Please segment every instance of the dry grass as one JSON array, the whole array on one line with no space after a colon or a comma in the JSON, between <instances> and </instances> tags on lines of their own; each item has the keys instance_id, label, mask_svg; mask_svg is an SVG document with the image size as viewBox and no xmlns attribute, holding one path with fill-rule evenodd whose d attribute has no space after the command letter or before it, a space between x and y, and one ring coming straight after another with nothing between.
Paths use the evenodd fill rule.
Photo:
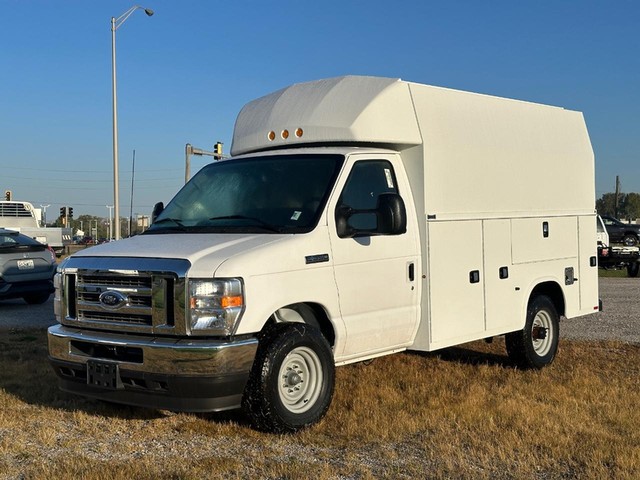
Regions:
<instances>
[{"instance_id":1,"label":"dry grass","mask_svg":"<svg viewBox=\"0 0 640 480\"><path fill-rule=\"evenodd\" d=\"M46 340L44 331L0 332L0 406L0 478L165 479L236 478L321 479L426 478L640 478L640 347L617 343L563 343L555 365L538 373L514 369L505 357L501 340L489 345L480 342L430 355L402 354L379 359L369 365L361 364L338 368L335 399L327 417L316 427L292 436L277 436L253 432L239 413L220 415L188 415L123 407L72 397L58 391L46 359Z\"/></svg>"}]
</instances>

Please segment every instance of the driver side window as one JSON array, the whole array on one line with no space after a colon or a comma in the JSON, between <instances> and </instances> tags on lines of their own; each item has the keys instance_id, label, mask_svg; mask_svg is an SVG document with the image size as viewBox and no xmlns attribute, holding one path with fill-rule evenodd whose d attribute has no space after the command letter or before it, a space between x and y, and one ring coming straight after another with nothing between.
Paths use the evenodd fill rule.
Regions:
<instances>
[{"instance_id":1,"label":"driver side window","mask_svg":"<svg viewBox=\"0 0 640 480\"><path fill-rule=\"evenodd\" d=\"M346 206L356 210L372 210L369 212L357 213L350 217L349 224L357 230L375 230L377 226L377 216L373 211L377 205L379 195L385 193L398 193L396 180L392 165L387 160L368 160L355 163L345 185L338 202L338 207Z\"/></svg>"}]
</instances>

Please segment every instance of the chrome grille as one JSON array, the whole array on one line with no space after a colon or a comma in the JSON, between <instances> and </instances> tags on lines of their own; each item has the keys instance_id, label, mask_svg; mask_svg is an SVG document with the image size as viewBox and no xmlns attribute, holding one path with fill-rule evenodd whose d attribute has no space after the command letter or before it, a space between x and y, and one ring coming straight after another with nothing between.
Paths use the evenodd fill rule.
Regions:
<instances>
[{"instance_id":1,"label":"chrome grille","mask_svg":"<svg viewBox=\"0 0 640 480\"><path fill-rule=\"evenodd\" d=\"M78 271L75 282L76 318L80 321L90 321L115 323L125 325L144 326L153 327L153 277L149 274L143 276L139 272L136 276L114 273L86 274ZM114 290L126 296L126 303L116 309L111 309L100 302L100 295ZM158 291L155 295L165 296L166 292ZM160 288L164 288L164 282L157 282Z\"/></svg>"},{"instance_id":2,"label":"chrome grille","mask_svg":"<svg viewBox=\"0 0 640 480\"><path fill-rule=\"evenodd\" d=\"M56 288L56 316L64 325L112 331L160 335L185 335L185 279L190 263L186 260L131 257L78 257L69 257L59 269L60 281Z\"/></svg>"}]
</instances>

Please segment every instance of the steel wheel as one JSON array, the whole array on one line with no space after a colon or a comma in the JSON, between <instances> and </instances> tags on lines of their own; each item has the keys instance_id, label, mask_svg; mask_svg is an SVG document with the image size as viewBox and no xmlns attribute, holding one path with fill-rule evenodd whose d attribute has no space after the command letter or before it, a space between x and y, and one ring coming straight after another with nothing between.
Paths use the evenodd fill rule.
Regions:
<instances>
[{"instance_id":1,"label":"steel wheel","mask_svg":"<svg viewBox=\"0 0 640 480\"><path fill-rule=\"evenodd\" d=\"M294 349L287 355L282 364L279 373L280 382L278 393L283 405L293 413L302 413L310 409L316 402L321 392L323 383L322 365L318 356L314 351L306 347L299 347Z\"/></svg>"},{"instance_id":2,"label":"steel wheel","mask_svg":"<svg viewBox=\"0 0 640 480\"><path fill-rule=\"evenodd\" d=\"M531 298L527 310L527 317L523 330L509 333L504 337L509 357L521 367L539 369L552 363L558 350L559 334L559 317L555 305L548 296L541 295Z\"/></svg>"},{"instance_id":3,"label":"steel wheel","mask_svg":"<svg viewBox=\"0 0 640 480\"><path fill-rule=\"evenodd\" d=\"M242 405L255 427L261 430L277 433L293 432L317 423L326 414L332 399L335 379L334 362L331 348L319 330L305 323L269 324L260 335L260 342L252 370L244 392Z\"/></svg>"},{"instance_id":4,"label":"steel wheel","mask_svg":"<svg viewBox=\"0 0 640 480\"><path fill-rule=\"evenodd\" d=\"M548 354L551 349L555 332L552 331L553 327L553 323L548 311L544 310L537 311L537 313L532 323L531 333L532 345L536 354L540 356L544 356Z\"/></svg>"}]
</instances>

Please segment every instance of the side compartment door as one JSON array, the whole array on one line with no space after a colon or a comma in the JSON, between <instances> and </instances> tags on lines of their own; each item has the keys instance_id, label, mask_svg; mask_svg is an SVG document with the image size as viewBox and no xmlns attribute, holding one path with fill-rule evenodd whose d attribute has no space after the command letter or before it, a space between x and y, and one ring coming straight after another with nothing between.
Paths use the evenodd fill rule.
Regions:
<instances>
[{"instance_id":1,"label":"side compartment door","mask_svg":"<svg viewBox=\"0 0 640 480\"><path fill-rule=\"evenodd\" d=\"M418 305L417 279L420 274L417 224L409 187L399 158L392 155L377 155L373 157L359 155L348 157L345 169L349 173L343 183L338 185L338 194L331 201L329 207L329 226L336 283L338 288L340 309L347 330L347 342L341 356L346 359L388 350L409 345L417 327ZM352 238L338 238L335 214L337 207L348 206L357 210L376 209L379 194L396 192L402 196L407 208L407 232L399 235L363 235ZM375 214L356 214L349 219L352 226L361 230L376 229Z\"/></svg>"},{"instance_id":2,"label":"side compartment door","mask_svg":"<svg viewBox=\"0 0 640 480\"><path fill-rule=\"evenodd\" d=\"M511 259L511 221L507 219L483 220L484 267L485 275L485 297L486 329L489 334L503 333L522 329L524 325L525 300L518 276L518 267L513 265Z\"/></svg>"},{"instance_id":3,"label":"side compartment door","mask_svg":"<svg viewBox=\"0 0 640 480\"><path fill-rule=\"evenodd\" d=\"M437 221L428 223L428 283L430 303L431 333L431 345L433 349L458 344L477 337L485 329L484 306L484 295L483 242L482 221L477 220L469 221Z\"/></svg>"},{"instance_id":4,"label":"side compartment door","mask_svg":"<svg viewBox=\"0 0 640 480\"><path fill-rule=\"evenodd\" d=\"M595 312L599 303L598 292L597 242L597 236L596 227L593 216L582 216L578 218L578 225L579 235L578 239L579 251L579 276L580 298L580 310L583 314Z\"/></svg>"}]
</instances>

